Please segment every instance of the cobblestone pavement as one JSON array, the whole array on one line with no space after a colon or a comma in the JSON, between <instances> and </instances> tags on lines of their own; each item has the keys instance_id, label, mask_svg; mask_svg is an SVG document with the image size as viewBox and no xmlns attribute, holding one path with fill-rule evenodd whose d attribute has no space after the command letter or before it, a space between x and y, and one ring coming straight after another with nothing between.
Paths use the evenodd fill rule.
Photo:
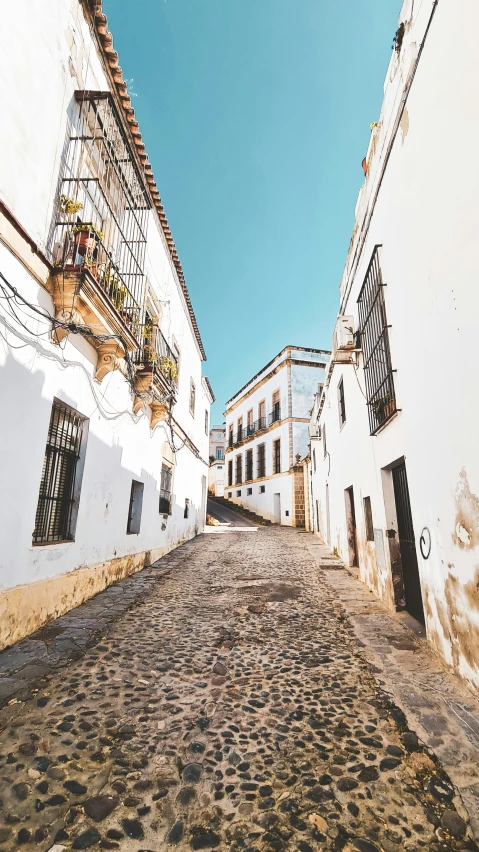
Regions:
<instances>
[{"instance_id":1,"label":"cobblestone pavement","mask_svg":"<svg viewBox=\"0 0 479 852\"><path fill-rule=\"evenodd\" d=\"M424 750L399 709L382 694L356 643L353 631L321 572L315 568L301 535L292 529L264 528L254 532L203 536L161 559L159 581L149 583L149 593L118 618L98 644L49 681L32 699L8 705L0 714L0 850L120 849L126 852L213 849L235 852L310 852L314 850L376 851L477 849L461 816L455 791L431 753Z\"/></svg>"}]
</instances>

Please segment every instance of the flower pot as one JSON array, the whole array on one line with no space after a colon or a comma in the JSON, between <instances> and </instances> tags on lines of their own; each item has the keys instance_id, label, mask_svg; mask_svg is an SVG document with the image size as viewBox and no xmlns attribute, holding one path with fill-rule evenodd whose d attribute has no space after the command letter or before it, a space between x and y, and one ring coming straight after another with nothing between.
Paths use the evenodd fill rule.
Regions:
<instances>
[{"instance_id":1,"label":"flower pot","mask_svg":"<svg viewBox=\"0 0 479 852\"><path fill-rule=\"evenodd\" d=\"M89 253L93 258L98 246L98 236L92 231L80 230L74 234L74 252L84 258Z\"/></svg>"}]
</instances>

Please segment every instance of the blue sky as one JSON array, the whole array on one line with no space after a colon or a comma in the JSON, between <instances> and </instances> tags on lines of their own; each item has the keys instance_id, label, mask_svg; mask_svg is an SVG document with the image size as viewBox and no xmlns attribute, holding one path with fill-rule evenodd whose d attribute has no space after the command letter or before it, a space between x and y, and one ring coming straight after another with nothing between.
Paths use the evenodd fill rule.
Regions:
<instances>
[{"instance_id":1,"label":"blue sky","mask_svg":"<svg viewBox=\"0 0 479 852\"><path fill-rule=\"evenodd\" d=\"M353 224L356 199L362 180L361 162L367 150L371 123L377 119L382 101L382 88L401 4L398 0L137 0L103 0L125 78L132 79L133 104L180 257L208 358L203 370L210 377L217 399L211 418L222 423L225 401L287 344L329 349L338 303L338 289Z\"/></svg>"}]
</instances>

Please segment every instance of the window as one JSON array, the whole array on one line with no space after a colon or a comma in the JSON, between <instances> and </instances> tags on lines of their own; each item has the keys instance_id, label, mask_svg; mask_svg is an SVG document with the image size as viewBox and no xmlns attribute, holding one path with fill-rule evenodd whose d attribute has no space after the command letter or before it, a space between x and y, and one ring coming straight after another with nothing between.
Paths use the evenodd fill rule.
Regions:
<instances>
[{"instance_id":1,"label":"window","mask_svg":"<svg viewBox=\"0 0 479 852\"><path fill-rule=\"evenodd\" d=\"M224 453L222 449L223 448L216 448L216 459L219 460L223 459L224 457Z\"/></svg>"},{"instance_id":2,"label":"window","mask_svg":"<svg viewBox=\"0 0 479 852\"><path fill-rule=\"evenodd\" d=\"M208 427L209 425L208 421L209 419L208 414L208 410L205 410L205 433L207 436L209 431Z\"/></svg>"},{"instance_id":3,"label":"window","mask_svg":"<svg viewBox=\"0 0 479 852\"><path fill-rule=\"evenodd\" d=\"M222 466L218 465L217 466L217 470L222 470L223 468Z\"/></svg>"},{"instance_id":4,"label":"window","mask_svg":"<svg viewBox=\"0 0 479 852\"><path fill-rule=\"evenodd\" d=\"M242 479L242 456L243 455L239 454L236 457L236 473L235 484L241 484L243 480Z\"/></svg>"},{"instance_id":5,"label":"window","mask_svg":"<svg viewBox=\"0 0 479 852\"><path fill-rule=\"evenodd\" d=\"M260 494L261 493L265 493L265 485L261 485L259 489Z\"/></svg>"},{"instance_id":6,"label":"window","mask_svg":"<svg viewBox=\"0 0 479 852\"><path fill-rule=\"evenodd\" d=\"M222 433L218 432L217 434L216 432L216 440L222 440L223 436Z\"/></svg>"},{"instance_id":7,"label":"window","mask_svg":"<svg viewBox=\"0 0 479 852\"><path fill-rule=\"evenodd\" d=\"M253 409L250 409L247 413L247 434L248 436L254 433L253 416Z\"/></svg>"},{"instance_id":8,"label":"window","mask_svg":"<svg viewBox=\"0 0 479 852\"><path fill-rule=\"evenodd\" d=\"M243 422L242 418L239 418L237 422L237 442L241 442L243 435L243 427L242 429Z\"/></svg>"},{"instance_id":9,"label":"window","mask_svg":"<svg viewBox=\"0 0 479 852\"><path fill-rule=\"evenodd\" d=\"M389 344L388 329L384 297L384 288L379 260L379 246L376 246L358 299L360 332L365 378L370 430L371 435L375 434L381 426L389 420L396 410L395 394Z\"/></svg>"},{"instance_id":10,"label":"window","mask_svg":"<svg viewBox=\"0 0 479 852\"><path fill-rule=\"evenodd\" d=\"M281 472L281 442L279 438L273 442L273 472L276 474Z\"/></svg>"},{"instance_id":11,"label":"window","mask_svg":"<svg viewBox=\"0 0 479 852\"><path fill-rule=\"evenodd\" d=\"M273 409L270 416L270 425L280 420L280 393L278 389L273 395L272 399L272 403Z\"/></svg>"},{"instance_id":12,"label":"window","mask_svg":"<svg viewBox=\"0 0 479 852\"><path fill-rule=\"evenodd\" d=\"M33 544L73 540L76 515L73 510L78 507L82 471L79 464L83 436L86 431L86 419L73 409L57 400L53 401L40 485L33 537Z\"/></svg>"},{"instance_id":13,"label":"window","mask_svg":"<svg viewBox=\"0 0 479 852\"><path fill-rule=\"evenodd\" d=\"M230 424L229 429L228 446L231 447L233 446L233 424Z\"/></svg>"},{"instance_id":14,"label":"window","mask_svg":"<svg viewBox=\"0 0 479 852\"><path fill-rule=\"evenodd\" d=\"M184 519L188 519L189 518L190 504L190 499L186 497L185 502L184 515Z\"/></svg>"},{"instance_id":15,"label":"window","mask_svg":"<svg viewBox=\"0 0 479 852\"><path fill-rule=\"evenodd\" d=\"M342 376L338 386L338 404L340 427L344 424L346 420L345 402L344 395L344 387L343 378Z\"/></svg>"},{"instance_id":16,"label":"window","mask_svg":"<svg viewBox=\"0 0 479 852\"><path fill-rule=\"evenodd\" d=\"M257 476L261 477L265 476L265 443L258 445L257 450Z\"/></svg>"},{"instance_id":17,"label":"window","mask_svg":"<svg viewBox=\"0 0 479 852\"><path fill-rule=\"evenodd\" d=\"M229 461L228 462L228 484L230 487L233 483L233 461L231 460Z\"/></svg>"},{"instance_id":18,"label":"window","mask_svg":"<svg viewBox=\"0 0 479 852\"><path fill-rule=\"evenodd\" d=\"M323 446L324 453L324 457L325 459L327 455L327 451L326 432L326 427L324 424L322 428Z\"/></svg>"},{"instance_id":19,"label":"window","mask_svg":"<svg viewBox=\"0 0 479 852\"><path fill-rule=\"evenodd\" d=\"M228 492L228 498L231 498L232 496L232 492Z\"/></svg>"},{"instance_id":20,"label":"window","mask_svg":"<svg viewBox=\"0 0 479 852\"><path fill-rule=\"evenodd\" d=\"M131 486L130 498L128 515L127 530L127 534L139 534L140 530L144 487L144 483L133 480Z\"/></svg>"},{"instance_id":21,"label":"window","mask_svg":"<svg viewBox=\"0 0 479 852\"><path fill-rule=\"evenodd\" d=\"M190 394L189 407L190 413L194 418L195 414L195 406L196 390L195 385L192 379L190 379Z\"/></svg>"},{"instance_id":22,"label":"window","mask_svg":"<svg viewBox=\"0 0 479 852\"><path fill-rule=\"evenodd\" d=\"M250 487L251 488L247 488L247 496L251 496L252 494L252 488Z\"/></svg>"},{"instance_id":23,"label":"window","mask_svg":"<svg viewBox=\"0 0 479 852\"><path fill-rule=\"evenodd\" d=\"M237 490L236 492L236 496L239 497L241 497L241 490Z\"/></svg>"},{"instance_id":24,"label":"window","mask_svg":"<svg viewBox=\"0 0 479 852\"><path fill-rule=\"evenodd\" d=\"M247 482L253 479L253 450L249 449L246 453L246 476L245 478Z\"/></svg>"},{"instance_id":25,"label":"window","mask_svg":"<svg viewBox=\"0 0 479 852\"><path fill-rule=\"evenodd\" d=\"M363 503L364 509L364 513L366 532L366 537L368 541L374 541L374 535L371 504L370 496L364 498Z\"/></svg>"},{"instance_id":26,"label":"window","mask_svg":"<svg viewBox=\"0 0 479 852\"><path fill-rule=\"evenodd\" d=\"M172 478L173 472L172 468L167 465L162 465L160 489L159 508L159 513L168 515L171 514L171 504L172 482Z\"/></svg>"},{"instance_id":27,"label":"window","mask_svg":"<svg viewBox=\"0 0 479 852\"><path fill-rule=\"evenodd\" d=\"M266 427L265 404L265 399L259 403L258 408L258 417L257 428L262 429Z\"/></svg>"}]
</instances>

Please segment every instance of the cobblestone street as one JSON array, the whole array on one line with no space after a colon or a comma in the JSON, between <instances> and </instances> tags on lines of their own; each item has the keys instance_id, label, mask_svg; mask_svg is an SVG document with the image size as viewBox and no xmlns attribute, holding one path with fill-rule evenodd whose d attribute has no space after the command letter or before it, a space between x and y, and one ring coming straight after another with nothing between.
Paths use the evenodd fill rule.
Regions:
<instances>
[{"instance_id":1,"label":"cobblestone street","mask_svg":"<svg viewBox=\"0 0 479 852\"><path fill-rule=\"evenodd\" d=\"M323 572L315 567L301 533L272 527L255 531L205 535L170 554L148 571L148 589L83 656L51 675L46 685L26 701L14 700L0 712L0 850L118 849L128 851L227 849L233 852L340 850L367 852L477 849L456 807L455 791L431 753L424 751L400 710L380 691L355 639L354 633Z\"/></svg>"}]
</instances>

